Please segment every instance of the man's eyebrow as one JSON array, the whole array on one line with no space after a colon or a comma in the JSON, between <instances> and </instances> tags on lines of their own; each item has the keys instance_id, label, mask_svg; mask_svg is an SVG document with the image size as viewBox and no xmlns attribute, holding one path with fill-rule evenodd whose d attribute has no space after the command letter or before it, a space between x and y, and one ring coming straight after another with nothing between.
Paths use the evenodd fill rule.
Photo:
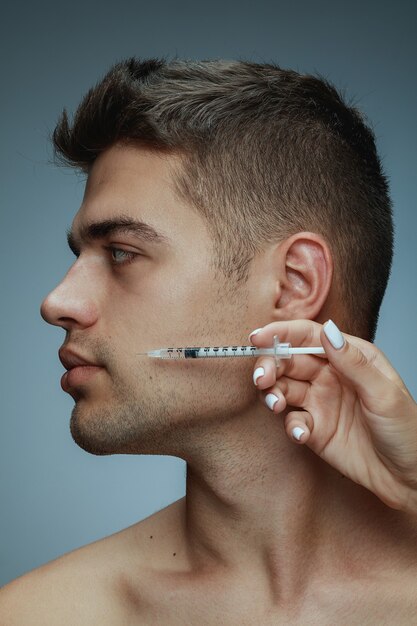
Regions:
<instances>
[{"instance_id":1,"label":"man's eyebrow","mask_svg":"<svg viewBox=\"0 0 417 626\"><path fill-rule=\"evenodd\" d=\"M79 254L79 241L86 242L102 239L111 235L122 234L129 234L142 241L160 244L170 244L171 240L163 233L156 231L154 227L142 221L133 219L125 216L115 218L98 222L91 222L81 227L78 235L76 236L71 229L67 229L67 240L70 248L74 254Z\"/></svg>"}]
</instances>

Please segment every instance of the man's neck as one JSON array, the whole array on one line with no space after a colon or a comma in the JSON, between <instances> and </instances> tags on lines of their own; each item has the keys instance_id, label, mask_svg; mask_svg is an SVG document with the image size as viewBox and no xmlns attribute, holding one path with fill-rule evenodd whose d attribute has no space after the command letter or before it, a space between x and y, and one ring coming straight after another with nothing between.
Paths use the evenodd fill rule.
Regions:
<instances>
[{"instance_id":1,"label":"man's neck","mask_svg":"<svg viewBox=\"0 0 417 626\"><path fill-rule=\"evenodd\" d=\"M388 561L406 560L411 541L416 541L416 528L406 515L390 509L369 491L347 479L324 462L305 446L296 445L287 438L283 426L283 417L261 412L253 416L243 416L239 423L229 422L209 431L195 444L192 458L187 458L187 492L185 506L185 530L190 559L197 566L214 568L218 565L230 571L248 571L248 578L254 578L254 572L269 585L273 597L289 601L301 593L307 584L336 576L357 579L374 572L376 577Z\"/></svg>"}]
</instances>

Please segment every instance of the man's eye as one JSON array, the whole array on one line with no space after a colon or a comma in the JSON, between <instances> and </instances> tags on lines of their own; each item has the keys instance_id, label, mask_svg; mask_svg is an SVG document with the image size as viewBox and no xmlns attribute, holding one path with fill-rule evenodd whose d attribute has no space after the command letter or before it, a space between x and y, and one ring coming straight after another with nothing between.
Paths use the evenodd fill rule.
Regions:
<instances>
[{"instance_id":1,"label":"man's eye","mask_svg":"<svg viewBox=\"0 0 417 626\"><path fill-rule=\"evenodd\" d=\"M130 252L120 249L113 247L108 248L111 254L111 261L113 265L126 265L134 261L137 256L140 256L136 253Z\"/></svg>"}]
</instances>

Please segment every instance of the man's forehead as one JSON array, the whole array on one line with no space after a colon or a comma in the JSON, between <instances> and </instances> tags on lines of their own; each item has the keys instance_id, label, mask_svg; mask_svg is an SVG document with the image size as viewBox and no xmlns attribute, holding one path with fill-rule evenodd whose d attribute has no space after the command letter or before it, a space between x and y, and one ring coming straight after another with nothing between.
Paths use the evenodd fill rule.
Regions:
<instances>
[{"instance_id":1,"label":"man's forehead","mask_svg":"<svg viewBox=\"0 0 417 626\"><path fill-rule=\"evenodd\" d=\"M118 232L135 233L143 239L157 243L171 244L174 240L179 244L188 239L191 234L196 238L196 231L206 231L207 226L199 213L175 193L171 167L167 166L167 157L159 156L153 151L123 146L113 146L102 153L94 163L88 177L82 204L73 221L70 233L72 240L99 238L99 233L113 234L118 223Z\"/></svg>"},{"instance_id":2,"label":"man's forehead","mask_svg":"<svg viewBox=\"0 0 417 626\"><path fill-rule=\"evenodd\" d=\"M112 181L112 184L119 179L122 181L126 179L143 184L147 181L157 181L161 184L171 186L172 181L175 174L181 166L181 158L177 154L158 151L135 145L128 145L119 143L111 146L99 154L91 166L87 180L86 193L93 187L104 184L108 181Z\"/></svg>"},{"instance_id":3,"label":"man's forehead","mask_svg":"<svg viewBox=\"0 0 417 626\"><path fill-rule=\"evenodd\" d=\"M87 178L83 201L75 219L89 220L110 219L121 214L128 214L134 219L157 222L160 217L162 222L166 222L168 217L191 209L177 193L174 179L173 156L164 156L146 149L115 145L102 152L93 164Z\"/></svg>"}]
</instances>

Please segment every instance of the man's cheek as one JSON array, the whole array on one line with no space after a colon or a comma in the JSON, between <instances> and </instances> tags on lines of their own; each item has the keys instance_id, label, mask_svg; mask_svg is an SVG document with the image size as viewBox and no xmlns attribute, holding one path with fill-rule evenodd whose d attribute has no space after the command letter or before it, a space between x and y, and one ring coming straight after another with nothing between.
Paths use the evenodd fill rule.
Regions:
<instances>
[{"instance_id":1,"label":"man's cheek","mask_svg":"<svg viewBox=\"0 0 417 626\"><path fill-rule=\"evenodd\" d=\"M256 391L253 386L252 379L252 359L224 358L219 357L211 359L200 359L201 366L194 369L182 383L191 398L198 399L199 412L203 414L206 412L214 417L215 414L223 415L226 411L228 415L244 411L256 402ZM198 364L193 362L194 367Z\"/></svg>"}]
</instances>

